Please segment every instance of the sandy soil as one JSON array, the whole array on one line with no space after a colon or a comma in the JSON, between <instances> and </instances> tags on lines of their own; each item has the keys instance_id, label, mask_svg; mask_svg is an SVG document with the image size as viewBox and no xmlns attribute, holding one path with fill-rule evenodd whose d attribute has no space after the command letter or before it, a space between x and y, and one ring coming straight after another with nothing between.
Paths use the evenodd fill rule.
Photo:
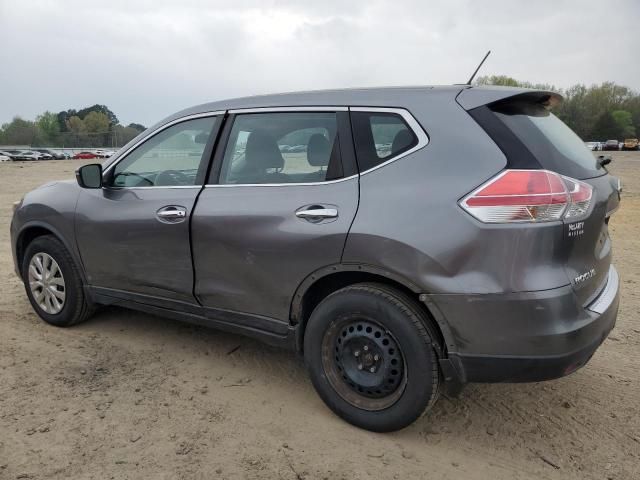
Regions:
<instances>
[{"instance_id":1,"label":"sandy soil","mask_svg":"<svg viewBox=\"0 0 640 480\"><path fill-rule=\"evenodd\" d=\"M622 277L622 305L616 328L586 367L566 378L539 384L501 385L469 385L458 399L442 397L432 412L405 430L392 434L375 434L354 428L333 415L315 394L299 358L248 339L116 308L102 310L91 321L68 330L47 326L33 312L12 267L8 233L12 202L30 189L51 179L70 178L79 161L0 164L0 478L203 478L362 479L366 478L617 479L640 479L640 318L637 312L640 301L640 153L616 153L612 169L625 183L624 203L612 221L616 262Z\"/></svg>"}]
</instances>

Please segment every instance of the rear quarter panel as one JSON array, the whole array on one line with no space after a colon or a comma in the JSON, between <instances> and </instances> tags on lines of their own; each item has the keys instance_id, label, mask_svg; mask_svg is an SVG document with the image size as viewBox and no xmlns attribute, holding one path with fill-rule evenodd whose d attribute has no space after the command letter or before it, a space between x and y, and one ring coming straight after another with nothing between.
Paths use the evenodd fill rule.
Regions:
<instances>
[{"instance_id":1,"label":"rear quarter panel","mask_svg":"<svg viewBox=\"0 0 640 480\"><path fill-rule=\"evenodd\" d=\"M561 222L533 225L487 225L476 221L458 205L459 200L505 167L506 159L503 153L464 109L457 104L451 90L414 96L404 108L408 109L428 133L430 141L423 149L380 168L361 174L359 208L347 241L343 261L375 265L407 279L421 287L425 293L497 293L548 289L569 284L563 265L557 264L552 255L554 242L562 242L563 226Z\"/></svg>"}]
</instances>

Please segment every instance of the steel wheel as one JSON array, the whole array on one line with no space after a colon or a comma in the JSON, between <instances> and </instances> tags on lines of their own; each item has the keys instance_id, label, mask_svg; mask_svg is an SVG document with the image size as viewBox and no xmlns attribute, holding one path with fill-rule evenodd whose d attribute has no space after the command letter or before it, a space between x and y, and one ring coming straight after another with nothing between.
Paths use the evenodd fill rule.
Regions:
<instances>
[{"instance_id":1,"label":"steel wheel","mask_svg":"<svg viewBox=\"0 0 640 480\"><path fill-rule=\"evenodd\" d=\"M63 309L66 296L65 282L60 268L55 259L48 254L43 252L39 252L32 256L28 269L28 277L29 287L36 303L40 309L49 314L57 314Z\"/></svg>"},{"instance_id":2,"label":"steel wheel","mask_svg":"<svg viewBox=\"0 0 640 480\"><path fill-rule=\"evenodd\" d=\"M360 316L351 316L337 321L327 330L322 343L322 364L331 385L343 399L352 405L365 410L374 411L385 409L394 404L401 396L407 383L405 363L399 344L390 332L374 321Z\"/></svg>"}]
</instances>

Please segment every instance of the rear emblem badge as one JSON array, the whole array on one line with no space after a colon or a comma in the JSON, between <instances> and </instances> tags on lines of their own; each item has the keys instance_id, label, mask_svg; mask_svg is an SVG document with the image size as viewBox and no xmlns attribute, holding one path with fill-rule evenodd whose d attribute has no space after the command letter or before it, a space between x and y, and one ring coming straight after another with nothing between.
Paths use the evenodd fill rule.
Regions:
<instances>
[{"instance_id":1,"label":"rear emblem badge","mask_svg":"<svg viewBox=\"0 0 640 480\"><path fill-rule=\"evenodd\" d=\"M596 276L596 271L593 267L592 269L582 274L575 277L574 280L574 285L578 285Z\"/></svg>"},{"instance_id":2,"label":"rear emblem badge","mask_svg":"<svg viewBox=\"0 0 640 480\"><path fill-rule=\"evenodd\" d=\"M584 234L584 222L576 222L568 225L569 230L568 235L570 237L575 237L580 236Z\"/></svg>"}]
</instances>

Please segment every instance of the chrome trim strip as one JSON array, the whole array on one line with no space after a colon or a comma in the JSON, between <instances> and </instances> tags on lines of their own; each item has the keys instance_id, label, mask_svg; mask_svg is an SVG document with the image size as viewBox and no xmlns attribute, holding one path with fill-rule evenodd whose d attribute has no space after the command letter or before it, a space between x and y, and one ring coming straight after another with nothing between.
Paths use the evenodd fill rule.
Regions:
<instances>
[{"instance_id":1,"label":"chrome trim strip","mask_svg":"<svg viewBox=\"0 0 640 480\"><path fill-rule=\"evenodd\" d=\"M204 187L201 185L188 185L168 186L164 186L161 185L157 186L145 186L123 187L115 187L113 186L103 187L103 189L110 190L123 190L156 189L201 189Z\"/></svg>"},{"instance_id":2,"label":"chrome trim strip","mask_svg":"<svg viewBox=\"0 0 640 480\"><path fill-rule=\"evenodd\" d=\"M103 175L107 173L125 158L126 158L128 154L140 145L167 128L176 124L193 119L213 116L224 115L226 111L222 109L221 111L205 112L190 115L178 118L160 126L154 131L136 143L124 152L112 163L103 171ZM159 188L158 187L151 187L135 187L138 188Z\"/></svg>"},{"instance_id":3,"label":"chrome trim strip","mask_svg":"<svg viewBox=\"0 0 640 480\"><path fill-rule=\"evenodd\" d=\"M343 112L348 111L348 107L344 106L293 106L289 107L267 107L247 108L233 109L228 111L229 114L265 113L272 112L336 112L340 111Z\"/></svg>"},{"instance_id":4,"label":"chrome trim strip","mask_svg":"<svg viewBox=\"0 0 640 480\"><path fill-rule=\"evenodd\" d=\"M316 186L339 183L354 179L358 177L358 174L354 174L354 175L347 177L339 179L327 181L318 182L314 182L282 183L275 183L253 184L206 184L205 187L208 188L217 188L240 187L272 187L295 186Z\"/></svg>"},{"instance_id":5,"label":"chrome trim strip","mask_svg":"<svg viewBox=\"0 0 640 480\"><path fill-rule=\"evenodd\" d=\"M610 306L618 292L619 284L619 277L617 271L613 265L611 265L609 271L606 285L597 298L586 308L589 310L602 315Z\"/></svg>"},{"instance_id":6,"label":"chrome trim strip","mask_svg":"<svg viewBox=\"0 0 640 480\"><path fill-rule=\"evenodd\" d=\"M370 112L393 113L400 115L414 132L418 139L418 142L415 147L380 164L360 174L364 175L415 152L426 146L429 142L429 137L414 117L407 110L398 108L376 107L275 107L273 108L267 107L265 108L229 110L229 113L245 113L275 111L345 111L349 110L354 111ZM205 187L252 187L311 186L337 183L358 177L358 173L349 177L330 181L307 183L285 183L263 184L206 184Z\"/></svg>"},{"instance_id":7,"label":"chrome trim strip","mask_svg":"<svg viewBox=\"0 0 640 480\"><path fill-rule=\"evenodd\" d=\"M365 175L413 153L425 147L429 142L429 137L421 126L409 111L399 108L377 107L316 106L298 106L294 107L268 107L237 109L207 112L181 117L163 125L128 149L102 173L105 174L127 156L134 149L165 129L178 123L197 118L221 115L226 112L230 114L239 113L296 112L350 111L392 113L400 115L407 123L418 139L418 143L411 149L387 160L380 164L359 174ZM313 186L337 183L357 178L358 174L340 179L319 182L281 183L259 184L205 184L204 188L215 187L269 187L292 186ZM148 187L108 187L114 189L143 189L166 188L203 188L199 186L150 186Z\"/></svg>"},{"instance_id":8,"label":"chrome trim strip","mask_svg":"<svg viewBox=\"0 0 640 480\"><path fill-rule=\"evenodd\" d=\"M422 127L408 110L400 108L374 107L350 107L350 111L359 112L371 112L392 113L400 115L407 123L417 137L419 142L412 148L394 157L393 157L378 165L361 173L361 175L365 175L413 153L425 147L429 142L429 137Z\"/></svg>"}]
</instances>

